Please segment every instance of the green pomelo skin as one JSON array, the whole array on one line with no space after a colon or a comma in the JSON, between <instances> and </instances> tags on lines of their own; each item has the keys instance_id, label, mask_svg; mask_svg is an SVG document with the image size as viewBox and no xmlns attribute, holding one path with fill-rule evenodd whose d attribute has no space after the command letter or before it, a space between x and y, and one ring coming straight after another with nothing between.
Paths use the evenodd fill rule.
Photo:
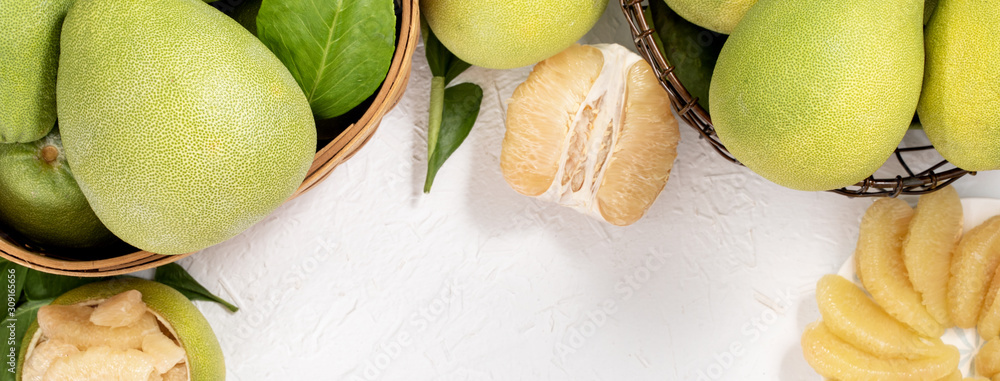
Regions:
<instances>
[{"instance_id":1,"label":"green pomelo skin","mask_svg":"<svg viewBox=\"0 0 1000 381\"><path fill-rule=\"evenodd\" d=\"M98 219L80 190L67 163L58 131L57 128L43 139L30 143L0 144L0 214L0 220L29 239L47 247L70 248L89 248L104 245L116 240L114 236Z\"/></svg>"},{"instance_id":2,"label":"green pomelo skin","mask_svg":"<svg viewBox=\"0 0 1000 381\"><path fill-rule=\"evenodd\" d=\"M805 191L829 190L855 184L875 172L894 151L912 121L921 89L924 57L922 26L924 0L895 0L876 4L866 0L820 1L760 0L745 16L722 49L713 77L710 90L712 120L723 143L738 160L763 177L782 186Z\"/></svg>"},{"instance_id":3,"label":"green pomelo skin","mask_svg":"<svg viewBox=\"0 0 1000 381\"><path fill-rule=\"evenodd\" d=\"M87 284L71 290L52 301L51 305L73 305L77 304L92 305L125 291L136 290L142 294L142 299L150 311L166 322L170 327L186 353L190 381L214 381L225 380L225 362L223 353L216 336L210 324L193 303L178 291L161 283L133 277L123 277L106 281ZM27 351L38 334L39 325L36 320L29 328L24 336L18 358L16 379L21 380L22 367L28 355Z\"/></svg>"},{"instance_id":4,"label":"green pomelo skin","mask_svg":"<svg viewBox=\"0 0 1000 381\"><path fill-rule=\"evenodd\" d=\"M306 98L289 72L269 50L238 23L199 0L80 0L71 8L64 24L57 91L59 119L67 155L82 190L101 221L117 236L140 249L162 254L180 254L199 250L232 238L266 216L287 199L302 182L315 154L316 136L314 121Z\"/></svg>"},{"instance_id":5,"label":"green pomelo skin","mask_svg":"<svg viewBox=\"0 0 1000 381\"><path fill-rule=\"evenodd\" d=\"M436 36L449 51L464 61L477 66L494 69L508 69L531 65L550 57L566 49L582 37L591 29L607 8L608 0L483 0L479 1L459 0L422 0L420 4L421 12Z\"/></svg>"},{"instance_id":6,"label":"green pomelo skin","mask_svg":"<svg viewBox=\"0 0 1000 381\"><path fill-rule=\"evenodd\" d=\"M941 155L957 167L971 171L1000 170L1000 38L1000 2L980 0L940 0L936 10L926 28L926 43L927 59L923 90L918 109L918 113L928 138Z\"/></svg>"},{"instance_id":7,"label":"green pomelo skin","mask_svg":"<svg viewBox=\"0 0 1000 381\"><path fill-rule=\"evenodd\" d=\"M663 0L680 16L697 25L716 32L730 35L748 10L756 4L757 0Z\"/></svg>"},{"instance_id":8,"label":"green pomelo skin","mask_svg":"<svg viewBox=\"0 0 1000 381\"><path fill-rule=\"evenodd\" d=\"M0 0L0 45L0 143L28 143L42 138L54 127L56 120L56 80L59 45L60 26L73 0Z\"/></svg>"}]
</instances>

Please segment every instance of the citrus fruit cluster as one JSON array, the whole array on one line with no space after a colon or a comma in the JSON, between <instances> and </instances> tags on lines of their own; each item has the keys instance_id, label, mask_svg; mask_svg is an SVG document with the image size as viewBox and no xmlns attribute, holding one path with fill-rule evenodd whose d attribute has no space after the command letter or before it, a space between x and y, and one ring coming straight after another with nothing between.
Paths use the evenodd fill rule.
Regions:
<instances>
[{"instance_id":1,"label":"citrus fruit cluster","mask_svg":"<svg viewBox=\"0 0 1000 381\"><path fill-rule=\"evenodd\" d=\"M871 205L862 219L854 258L856 271L863 289L839 275L826 275L817 282L816 297L822 319L809 325L802 336L801 345L806 360L820 375L841 380L919 380L960 379L958 350L939 339L947 327L972 328L978 326L978 334L988 342L977 355L976 370L979 377L996 377L1000 370L1000 303L996 303L1000 281L996 276L1000 263L1000 216L994 217L963 234L963 211L957 192L949 186L934 193L921 196L915 210L900 199L881 199Z\"/></svg>"},{"instance_id":2,"label":"citrus fruit cluster","mask_svg":"<svg viewBox=\"0 0 1000 381\"><path fill-rule=\"evenodd\" d=\"M619 45L575 45L536 65L526 81L518 86L509 102L501 158L501 167L506 181L518 192L562 204L616 225L628 225L640 219L665 186L671 170L680 136L677 122L670 110L668 94L661 88L651 67L636 54Z\"/></svg>"},{"instance_id":3,"label":"citrus fruit cluster","mask_svg":"<svg viewBox=\"0 0 1000 381\"><path fill-rule=\"evenodd\" d=\"M210 380L224 379L225 370L219 345L208 323L187 298L172 288L159 283L133 278L115 280L89 284L73 290L58 298L49 305L39 308L36 321L27 332L21 354L20 380L31 381L54 380L133 380L137 381Z\"/></svg>"}]
</instances>

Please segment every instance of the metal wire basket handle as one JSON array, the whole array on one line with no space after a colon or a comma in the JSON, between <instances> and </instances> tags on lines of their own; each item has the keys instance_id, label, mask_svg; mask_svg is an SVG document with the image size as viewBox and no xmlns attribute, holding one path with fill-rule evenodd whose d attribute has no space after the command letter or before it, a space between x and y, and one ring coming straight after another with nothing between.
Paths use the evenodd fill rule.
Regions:
<instances>
[{"instance_id":1,"label":"metal wire basket handle","mask_svg":"<svg viewBox=\"0 0 1000 381\"><path fill-rule=\"evenodd\" d=\"M667 91L674 109L681 118L698 131L701 137L709 143L716 152L728 161L742 165L726 148L719 139L709 115L698 103L698 99L689 93L674 74L674 68L657 47L653 37L655 31L646 21L643 15L642 0L619 0L628 23L638 52L652 67L662 87ZM975 173L956 168L952 168L939 172L935 172L950 163L944 160L920 172L914 172L903 158L903 154L916 151L933 150L933 145L915 147L900 147L895 150L894 156L907 174L890 178L877 178L871 176L855 185L828 191L850 197L896 197L900 195L916 195L929 193L946 186L967 174L975 175Z\"/></svg>"}]
</instances>

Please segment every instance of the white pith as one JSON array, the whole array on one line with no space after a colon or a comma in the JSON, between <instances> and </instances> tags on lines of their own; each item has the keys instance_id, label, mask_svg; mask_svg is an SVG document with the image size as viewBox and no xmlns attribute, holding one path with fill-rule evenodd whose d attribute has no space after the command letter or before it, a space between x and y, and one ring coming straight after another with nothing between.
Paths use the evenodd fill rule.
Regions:
<instances>
[{"instance_id":1,"label":"white pith","mask_svg":"<svg viewBox=\"0 0 1000 381\"><path fill-rule=\"evenodd\" d=\"M604 63L600 73L573 118L563 145L564 149L559 160L559 167L549 188L537 198L570 207L600 220L604 219L597 201L597 195L622 130L626 103L627 77L631 66L640 61L640 56L617 44L592 45L603 54ZM573 151L582 145L583 149L582 160L573 161ZM583 138L582 144L573 144L575 140Z\"/></svg>"}]
</instances>

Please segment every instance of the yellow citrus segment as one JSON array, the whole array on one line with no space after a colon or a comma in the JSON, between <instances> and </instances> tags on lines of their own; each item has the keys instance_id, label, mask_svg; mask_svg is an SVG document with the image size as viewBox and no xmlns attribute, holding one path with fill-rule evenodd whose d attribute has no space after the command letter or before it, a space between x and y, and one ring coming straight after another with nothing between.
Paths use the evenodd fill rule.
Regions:
<instances>
[{"instance_id":1,"label":"yellow citrus segment","mask_svg":"<svg viewBox=\"0 0 1000 381\"><path fill-rule=\"evenodd\" d=\"M610 223L621 226L630 224L638 220L653 202L665 186L677 154L676 149L680 136L677 122L670 110L670 101L668 95L660 85L651 67L644 61L638 61L629 69L626 94L626 106L623 126L597 195L602 216Z\"/></svg>"},{"instance_id":2,"label":"yellow citrus segment","mask_svg":"<svg viewBox=\"0 0 1000 381\"><path fill-rule=\"evenodd\" d=\"M979 350L975 358L975 366L976 374L986 377L993 377L1000 373L1000 339L993 338L986 342Z\"/></svg>"},{"instance_id":3,"label":"yellow citrus segment","mask_svg":"<svg viewBox=\"0 0 1000 381\"><path fill-rule=\"evenodd\" d=\"M60 340L75 345L79 348L86 348L102 346L107 346L114 349L137 349L141 348L143 336L160 331L155 316L146 313L138 320L131 325L113 328L93 324L89 319L94 308L78 305L65 306L59 305L42 306L38 311L37 318L38 323L42 330L48 338Z\"/></svg>"},{"instance_id":4,"label":"yellow citrus segment","mask_svg":"<svg viewBox=\"0 0 1000 381\"><path fill-rule=\"evenodd\" d=\"M147 354L135 349L119 350L101 346L93 348L55 360L45 373L45 381L106 381L110 380L127 381L148 381L155 371L152 361Z\"/></svg>"},{"instance_id":5,"label":"yellow citrus segment","mask_svg":"<svg viewBox=\"0 0 1000 381\"><path fill-rule=\"evenodd\" d=\"M952 254L959 242L963 229L963 215L961 202L958 194L953 187L949 186L935 192L921 196L909 227L909 232L903 244L903 261L913 287L921 295L922 301L928 312L942 325L950 325L947 301L947 290L950 273Z\"/></svg>"},{"instance_id":6,"label":"yellow citrus segment","mask_svg":"<svg viewBox=\"0 0 1000 381\"><path fill-rule=\"evenodd\" d=\"M56 360L79 352L79 349L74 345L58 340L47 340L37 345L34 350L34 354L24 365L21 381L42 381L46 370Z\"/></svg>"},{"instance_id":7,"label":"yellow citrus segment","mask_svg":"<svg viewBox=\"0 0 1000 381\"><path fill-rule=\"evenodd\" d=\"M948 289L948 304L951 317L955 324L962 328L970 328L976 325L989 286L1000 260L1000 216L994 216L982 224L972 229L963 236L954 254L951 269L951 276Z\"/></svg>"},{"instance_id":8,"label":"yellow citrus segment","mask_svg":"<svg viewBox=\"0 0 1000 381\"><path fill-rule=\"evenodd\" d=\"M998 289L1000 289L1000 277L996 277L996 273L1000 271L1000 266L998 266L985 297L982 308L979 315L977 330L980 336L985 340L989 340L1000 336L1000 303L997 303Z\"/></svg>"},{"instance_id":9,"label":"yellow citrus segment","mask_svg":"<svg viewBox=\"0 0 1000 381\"><path fill-rule=\"evenodd\" d=\"M855 255L857 273L863 284L876 302L891 316L927 337L939 337L944 332L944 328L924 307L920 296L914 289L908 277L902 256L902 243L905 238L913 213L912 208L904 201L892 198L876 200L867 210L862 219Z\"/></svg>"},{"instance_id":10,"label":"yellow citrus segment","mask_svg":"<svg viewBox=\"0 0 1000 381\"><path fill-rule=\"evenodd\" d=\"M820 312L826 327L838 337L864 351L880 357L896 357L913 359L941 353L944 345L939 338L923 338L906 326L890 316L854 284L838 275L826 275L817 283L816 296Z\"/></svg>"},{"instance_id":11,"label":"yellow citrus segment","mask_svg":"<svg viewBox=\"0 0 1000 381\"><path fill-rule=\"evenodd\" d=\"M146 305L142 301L142 297L141 293L135 290L130 290L112 297L95 307L90 317L90 321L97 325L111 327L120 327L132 324L139 320L147 311Z\"/></svg>"},{"instance_id":12,"label":"yellow citrus segment","mask_svg":"<svg viewBox=\"0 0 1000 381\"><path fill-rule=\"evenodd\" d=\"M536 65L526 81L516 88L507 108L506 130L501 153L501 168L506 181L518 192L530 196L539 196L547 190L558 172L566 138L576 114L604 65L604 56L597 48L583 45L575 45Z\"/></svg>"},{"instance_id":13,"label":"yellow citrus segment","mask_svg":"<svg viewBox=\"0 0 1000 381\"><path fill-rule=\"evenodd\" d=\"M941 379L938 380L940 381L961 381L963 380L963 376L961 372L957 370L956 370L952 372L952 373L945 377Z\"/></svg>"},{"instance_id":14,"label":"yellow citrus segment","mask_svg":"<svg viewBox=\"0 0 1000 381\"><path fill-rule=\"evenodd\" d=\"M151 356L154 365L158 373L166 373L183 359L185 355L184 349L175 344L173 340L161 333L155 333L144 337L142 343L142 351Z\"/></svg>"},{"instance_id":15,"label":"yellow citrus segment","mask_svg":"<svg viewBox=\"0 0 1000 381\"><path fill-rule=\"evenodd\" d=\"M863 351L844 341L831 332L822 321L810 324L802 335L801 344L805 359L817 373L825 377L846 381L855 380L878 380L882 381L903 380L935 380L947 376L957 368L959 360L959 351L954 346L945 346L945 351L938 356L921 358L912 360L896 358L881 358Z\"/></svg>"},{"instance_id":16,"label":"yellow citrus segment","mask_svg":"<svg viewBox=\"0 0 1000 381\"><path fill-rule=\"evenodd\" d=\"M188 381L187 368L182 364L178 364L162 375L162 381Z\"/></svg>"}]
</instances>

